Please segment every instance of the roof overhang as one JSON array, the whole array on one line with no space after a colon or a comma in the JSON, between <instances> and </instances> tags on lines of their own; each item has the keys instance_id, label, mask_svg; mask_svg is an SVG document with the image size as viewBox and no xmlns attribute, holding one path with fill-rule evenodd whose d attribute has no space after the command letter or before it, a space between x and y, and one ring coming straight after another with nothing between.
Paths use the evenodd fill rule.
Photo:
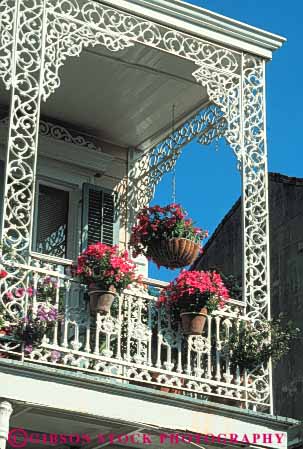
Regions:
<instances>
[{"instance_id":1,"label":"roof overhang","mask_svg":"<svg viewBox=\"0 0 303 449\"><path fill-rule=\"evenodd\" d=\"M196 6L179 0L101 0L104 3L131 13L192 35L218 43L234 49L251 53L261 56L267 59L272 59L272 52L280 48L286 40L285 38L227 17Z\"/></svg>"}]
</instances>

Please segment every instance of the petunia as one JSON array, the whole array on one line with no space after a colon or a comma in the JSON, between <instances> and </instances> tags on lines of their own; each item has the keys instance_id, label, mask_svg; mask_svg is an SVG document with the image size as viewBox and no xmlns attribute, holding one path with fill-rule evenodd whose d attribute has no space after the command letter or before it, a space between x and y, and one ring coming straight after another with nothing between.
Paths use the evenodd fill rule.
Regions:
<instances>
[{"instance_id":1,"label":"petunia","mask_svg":"<svg viewBox=\"0 0 303 449\"><path fill-rule=\"evenodd\" d=\"M14 296L12 292L11 291L7 291L5 294L7 299L12 300L14 299Z\"/></svg>"},{"instance_id":2,"label":"petunia","mask_svg":"<svg viewBox=\"0 0 303 449\"><path fill-rule=\"evenodd\" d=\"M55 362L56 362L60 359L61 355L61 353L60 352L56 350L52 350L50 356L51 360Z\"/></svg>"},{"instance_id":3,"label":"petunia","mask_svg":"<svg viewBox=\"0 0 303 449\"><path fill-rule=\"evenodd\" d=\"M7 277L8 273L6 270L2 269L0 271L0 279L5 279L3 278Z\"/></svg>"},{"instance_id":4,"label":"petunia","mask_svg":"<svg viewBox=\"0 0 303 449\"><path fill-rule=\"evenodd\" d=\"M23 296L25 292L25 288L19 287L20 288L16 288L15 291L15 296L19 298L23 297Z\"/></svg>"},{"instance_id":5,"label":"petunia","mask_svg":"<svg viewBox=\"0 0 303 449\"><path fill-rule=\"evenodd\" d=\"M26 345L24 348L25 352L29 353L30 354L33 350L33 346L31 345Z\"/></svg>"}]
</instances>

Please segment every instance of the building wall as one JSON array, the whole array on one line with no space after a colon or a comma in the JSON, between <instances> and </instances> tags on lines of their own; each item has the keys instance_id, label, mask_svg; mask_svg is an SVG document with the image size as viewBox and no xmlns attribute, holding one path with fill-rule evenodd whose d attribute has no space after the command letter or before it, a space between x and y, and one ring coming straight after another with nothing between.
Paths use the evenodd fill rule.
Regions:
<instances>
[{"instance_id":1,"label":"building wall","mask_svg":"<svg viewBox=\"0 0 303 449\"><path fill-rule=\"evenodd\" d=\"M76 234L80 232L81 222L81 213L75 209L81 209L82 190L84 182L110 190L117 190L121 184L122 180L126 180L128 172L128 149L100 140L81 134L81 138L72 140L72 136L78 136L77 132L46 122L42 122L49 126L49 133L43 131L39 137L36 176L36 182L46 182L50 185L59 186L69 186L71 191L69 204L74 204L75 213L73 218L69 216L69 233L73 234L74 246L68 254L68 258L74 258L79 252ZM0 161L6 162L7 128L3 123L0 127ZM118 241L122 249L125 247L127 236L125 223L120 219Z\"/></svg>"},{"instance_id":2,"label":"building wall","mask_svg":"<svg viewBox=\"0 0 303 449\"><path fill-rule=\"evenodd\" d=\"M269 181L270 249L271 277L271 304L272 316L278 316L281 312L286 314L303 332L303 179L291 178L277 174L270 174ZM223 220L206 246L203 254L196 266L199 270L215 267L227 274L233 274L241 279L242 263L241 205L239 200ZM293 347L289 354L274 368L274 397L275 413L281 416L287 416L303 420L303 354L302 341L299 340Z\"/></svg>"}]
</instances>

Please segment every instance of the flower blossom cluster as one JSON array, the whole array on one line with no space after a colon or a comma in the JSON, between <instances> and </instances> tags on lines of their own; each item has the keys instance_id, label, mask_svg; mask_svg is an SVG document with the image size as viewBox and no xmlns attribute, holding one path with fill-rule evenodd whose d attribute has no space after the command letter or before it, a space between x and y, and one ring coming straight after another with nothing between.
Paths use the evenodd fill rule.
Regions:
<instances>
[{"instance_id":1,"label":"flower blossom cluster","mask_svg":"<svg viewBox=\"0 0 303 449\"><path fill-rule=\"evenodd\" d=\"M135 274L136 265L130 261L127 250L121 253L120 254L117 246L109 246L102 243L98 243L91 245L79 256L76 271L77 276L79 276L82 282L92 287L97 285L103 288L115 287L118 292L122 291L126 287L133 282L141 280Z\"/></svg>"},{"instance_id":2,"label":"flower blossom cluster","mask_svg":"<svg viewBox=\"0 0 303 449\"><path fill-rule=\"evenodd\" d=\"M156 206L143 208L137 216L137 222L132 228L132 232L130 244L133 248L133 256L136 257L140 254L143 254L148 257L148 247L156 240L170 239L175 237L178 238L186 238L199 243L208 235L208 233L199 228L194 226L193 220L187 217L187 212L178 204L173 203L164 207Z\"/></svg>"},{"instance_id":3,"label":"flower blossom cluster","mask_svg":"<svg viewBox=\"0 0 303 449\"><path fill-rule=\"evenodd\" d=\"M6 270L2 269L0 269L0 279L3 279L7 277L8 273Z\"/></svg>"},{"instance_id":4,"label":"flower blossom cluster","mask_svg":"<svg viewBox=\"0 0 303 449\"><path fill-rule=\"evenodd\" d=\"M190 306L190 304L196 303L198 307L208 306L214 310L219 307L223 307L225 303L229 298L229 293L222 280L221 276L214 271L190 271L182 270L176 279L169 283L169 285L162 290L158 300L158 304L165 303L169 305L180 305L182 302L182 306L186 308Z\"/></svg>"},{"instance_id":5,"label":"flower blossom cluster","mask_svg":"<svg viewBox=\"0 0 303 449\"><path fill-rule=\"evenodd\" d=\"M57 320L58 316L58 312L56 307L54 306L47 306L43 304L40 304L38 307L36 317L37 315L37 319L41 321L52 322Z\"/></svg>"},{"instance_id":6,"label":"flower blossom cluster","mask_svg":"<svg viewBox=\"0 0 303 449\"><path fill-rule=\"evenodd\" d=\"M28 314L23 318L23 322L27 323L38 322L44 322L51 323L57 320L58 318L58 311L56 307L52 305L40 304L39 303L36 313L34 314L32 306L29 307Z\"/></svg>"},{"instance_id":7,"label":"flower blossom cluster","mask_svg":"<svg viewBox=\"0 0 303 449\"><path fill-rule=\"evenodd\" d=\"M27 288L21 287L17 287L12 290L8 290L5 294L7 299L12 300L16 298L23 298L26 294L30 298L36 296L39 301L44 300L51 300L55 298L56 294L56 290L60 288L58 279L49 276L39 279L38 283L37 288L31 286Z\"/></svg>"}]
</instances>

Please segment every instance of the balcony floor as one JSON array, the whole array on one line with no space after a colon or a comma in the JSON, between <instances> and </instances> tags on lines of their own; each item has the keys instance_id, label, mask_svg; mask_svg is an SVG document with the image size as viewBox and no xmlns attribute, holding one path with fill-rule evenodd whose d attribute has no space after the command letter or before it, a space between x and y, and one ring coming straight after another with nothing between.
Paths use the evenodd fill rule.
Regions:
<instances>
[{"instance_id":1,"label":"balcony floor","mask_svg":"<svg viewBox=\"0 0 303 449\"><path fill-rule=\"evenodd\" d=\"M202 435L237 434L239 439L246 435L252 440L255 434L273 434L273 443L261 446L283 449L287 448L285 432L299 423L294 420L264 414L176 395L168 394L140 387L85 374L68 372L49 367L9 360L1 360L0 387L0 397L13 403L14 413L11 419L11 428L23 428L29 433L36 432L47 434L46 439L51 434L69 434L89 435L90 441L84 446L88 449L99 448L110 445L109 434L142 434L146 434L152 439L152 449L168 449L173 444L170 440L171 434L191 436L193 442ZM139 449L142 445L122 441L111 445L112 448L127 447ZM276 433L283 434L283 444L277 444L274 437ZM191 447L191 443L179 441L174 447ZM202 446L210 449L218 446L201 440ZM234 444L223 445L227 448L240 447ZM31 446L40 449L36 443Z\"/></svg>"}]
</instances>

